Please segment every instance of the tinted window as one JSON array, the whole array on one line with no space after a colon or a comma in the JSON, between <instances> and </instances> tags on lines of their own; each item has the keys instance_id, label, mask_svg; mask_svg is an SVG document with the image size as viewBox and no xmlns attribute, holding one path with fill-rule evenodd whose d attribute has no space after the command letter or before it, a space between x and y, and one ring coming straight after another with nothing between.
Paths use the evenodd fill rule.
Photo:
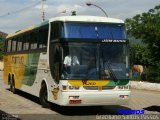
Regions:
<instances>
[{"instance_id":1,"label":"tinted window","mask_svg":"<svg viewBox=\"0 0 160 120\"><path fill-rule=\"evenodd\" d=\"M38 40L38 44L39 48L43 48L47 47L48 35L48 27L43 27L45 28L40 29L38 33L39 39Z\"/></svg>"},{"instance_id":2,"label":"tinted window","mask_svg":"<svg viewBox=\"0 0 160 120\"><path fill-rule=\"evenodd\" d=\"M31 36L31 37L30 41L31 39L30 44L30 49L37 49L37 44L38 36L36 35L37 33L36 32L32 32L30 36Z\"/></svg>"},{"instance_id":3,"label":"tinted window","mask_svg":"<svg viewBox=\"0 0 160 120\"><path fill-rule=\"evenodd\" d=\"M59 23L57 22L53 23L51 25L51 40L55 39L59 37L60 37L60 32Z\"/></svg>"},{"instance_id":4,"label":"tinted window","mask_svg":"<svg viewBox=\"0 0 160 120\"><path fill-rule=\"evenodd\" d=\"M11 42L13 41L9 40L8 40L7 44L8 42L7 47L7 52L10 52L11 50Z\"/></svg>"},{"instance_id":5,"label":"tinted window","mask_svg":"<svg viewBox=\"0 0 160 120\"><path fill-rule=\"evenodd\" d=\"M114 24L98 23L65 23L64 28L65 33L64 37L67 38L92 38L97 39L95 38L106 39L126 39L125 28L123 24Z\"/></svg>"},{"instance_id":6,"label":"tinted window","mask_svg":"<svg viewBox=\"0 0 160 120\"><path fill-rule=\"evenodd\" d=\"M20 37L16 40L18 40L17 47L17 51L21 51L22 49L23 40L22 42L23 39Z\"/></svg>"},{"instance_id":7,"label":"tinted window","mask_svg":"<svg viewBox=\"0 0 160 120\"><path fill-rule=\"evenodd\" d=\"M30 39L29 35L24 35L23 38L23 50L28 50L29 48L29 37Z\"/></svg>"},{"instance_id":8,"label":"tinted window","mask_svg":"<svg viewBox=\"0 0 160 120\"><path fill-rule=\"evenodd\" d=\"M16 39L12 39L12 52L15 52L16 51L17 43Z\"/></svg>"}]
</instances>

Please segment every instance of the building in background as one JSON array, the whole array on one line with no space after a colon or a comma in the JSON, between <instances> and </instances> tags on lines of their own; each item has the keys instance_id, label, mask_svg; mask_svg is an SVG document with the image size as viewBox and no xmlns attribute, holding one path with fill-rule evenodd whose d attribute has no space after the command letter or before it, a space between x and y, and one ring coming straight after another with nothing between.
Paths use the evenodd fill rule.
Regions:
<instances>
[{"instance_id":1,"label":"building in background","mask_svg":"<svg viewBox=\"0 0 160 120\"><path fill-rule=\"evenodd\" d=\"M7 35L6 33L0 31L0 71L3 70L3 60L2 62L3 56L3 50L4 46L3 41Z\"/></svg>"},{"instance_id":2,"label":"building in background","mask_svg":"<svg viewBox=\"0 0 160 120\"><path fill-rule=\"evenodd\" d=\"M4 38L8 35L5 33L0 31L0 41L2 37L3 38Z\"/></svg>"}]
</instances>

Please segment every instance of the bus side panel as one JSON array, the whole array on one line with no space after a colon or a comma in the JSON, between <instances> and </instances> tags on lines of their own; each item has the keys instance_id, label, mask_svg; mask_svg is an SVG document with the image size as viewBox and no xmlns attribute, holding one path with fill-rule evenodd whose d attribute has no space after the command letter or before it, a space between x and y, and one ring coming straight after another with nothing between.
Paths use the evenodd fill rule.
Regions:
<instances>
[{"instance_id":1,"label":"bus side panel","mask_svg":"<svg viewBox=\"0 0 160 120\"><path fill-rule=\"evenodd\" d=\"M31 53L33 54L29 54L28 59L26 66L27 66L24 74L24 78L22 82L23 84L21 90L36 96L39 97L40 88L41 88L42 81L46 81L45 82L47 86L47 88L48 88L50 81L49 82L50 78L50 75L51 77L49 70L47 68L47 54L39 53Z\"/></svg>"},{"instance_id":2,"label":"bus side panel","mask_svg":"<svg viewBox=\"0 0 160 120\"><path fill-rule=\"evenodd\" d=\"M11 74L11 61L10 63L11 59L11 56L9 55L5 56L4 57L4 71L3 75L4 73L3 78L4 76L3 80L4 78L4 83L7 84L8 84L8 77L10 72Z\"/></svg>"},{"instance_id":3,"label":"bus side panel","mask_svg":"<svg viewBox=\"0 0 160 120\"><path fill-rule=\"evenodd\" d=\"M8 55L4 57L4 83L7 84L8 84L8 78L10 73L11 80L13 78L15 82L15 87L18 89L20 89L22 85L22 81L24 77L25 67L28 59L28 55L26 54L21 54L17 55Z\"/></svg>"}]
</instances>

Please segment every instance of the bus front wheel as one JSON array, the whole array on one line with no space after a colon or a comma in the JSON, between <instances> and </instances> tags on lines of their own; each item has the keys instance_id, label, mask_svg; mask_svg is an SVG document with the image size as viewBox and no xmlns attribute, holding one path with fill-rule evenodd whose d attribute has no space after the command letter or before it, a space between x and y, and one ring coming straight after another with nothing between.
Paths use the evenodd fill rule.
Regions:
<instances>
[{"instance_id":1,"label":"bus front wheel","mask_svg":"<svg viewBox=\"0 0 160 120\"><path fill-rule=\"evenodd\" d=\"M40 95L39 96L40 102L42 106L42 107L47 108L51 107L50 106L50 105L47 99L48 98L47 87L45 84L43 84L40 90Z\"/></svg>"}]
</instances>

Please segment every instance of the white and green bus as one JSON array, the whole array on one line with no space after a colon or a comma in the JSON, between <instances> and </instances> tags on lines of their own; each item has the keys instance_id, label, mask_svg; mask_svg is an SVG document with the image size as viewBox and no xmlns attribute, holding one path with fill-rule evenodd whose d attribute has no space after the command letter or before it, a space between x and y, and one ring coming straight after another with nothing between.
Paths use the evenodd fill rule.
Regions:
<instances>
[{"instance_id":1,"label":"white and green bus","mask_svg":"<svg viewBox=\"0 0 160 120\"><path fill-rule=\"evenodd\" d=\"M130 100L129 79L129 72L128 49L128 41L126 36L125 25L123 21L119 19L93 16L63 16L50 19L36 26L32 26L26 29L18 31L7 36L5 43L4 68L4 82L10 85L10 89L14 94L17 89L39 97L41 103L43 107L48 107L51 102L63 106L92 106L115 105L121 105L126 103ZM78 65L74 65L70 63L67 70L64 61L67 55L71 55L74 53L78 60Z\"/></svg>"}]
</instances>

